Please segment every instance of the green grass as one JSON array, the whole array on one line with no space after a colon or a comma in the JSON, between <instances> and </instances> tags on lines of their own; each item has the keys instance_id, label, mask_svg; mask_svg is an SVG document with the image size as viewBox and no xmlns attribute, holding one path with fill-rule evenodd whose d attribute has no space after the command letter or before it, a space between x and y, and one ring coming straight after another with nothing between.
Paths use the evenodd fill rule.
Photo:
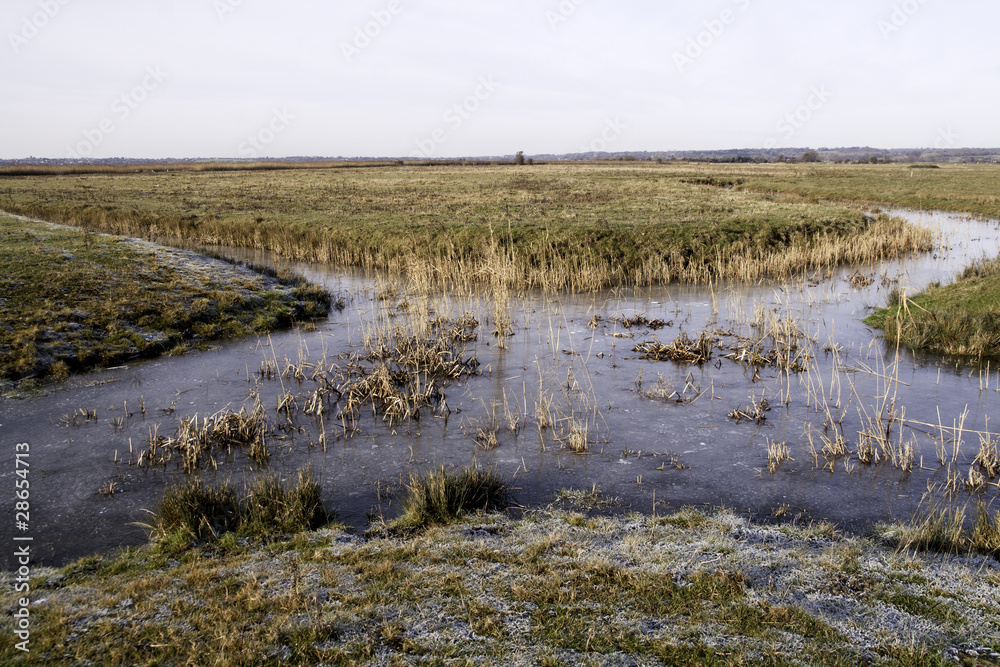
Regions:
<instances>
[{"instance_id":1,"label":"green grass","mask_svg":"<svg viewBox=\"0 0 1000 667\"><path fill-rule=\"evenodd\" d=\"M0 379L60 379L73 372L120 363L136 357L151 356L224 337L261 333L327 314L331 300L326 291L289 275L280 280L227 264L191 260L185 255L119 238L0 216L0 351Z\"/></svg>"},{"instance_id":2,"label":"green grass","mask_svg":"<svg viewBox=\"0 0 1000 667\"><path fill-rule=\"evenodd\" d=\"M888 307L878 310L864 321L869 325L883 330L884 337L891 341L939 353L979 358L1000 356L1000 257L992 260L979 261L970 266L952 284L931 286L919 294L902 296L898 291L893 293Z\"/></svg>"}]
</instances>

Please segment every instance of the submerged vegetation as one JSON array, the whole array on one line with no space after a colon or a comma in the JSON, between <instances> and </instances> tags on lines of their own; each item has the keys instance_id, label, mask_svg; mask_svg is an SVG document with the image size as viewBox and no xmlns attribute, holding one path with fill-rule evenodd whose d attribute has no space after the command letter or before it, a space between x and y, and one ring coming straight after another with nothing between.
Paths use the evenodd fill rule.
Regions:
<instances>
[{"instance_id":1,"label":"submerged vegetation","mask_svg":"<svg viewBox=\"0 0 1000 667\"><path fill-rule=\"evenodd\" d=\"M891 293L889 306L872 314L865 321L872 326L881 329L888 340L939 353L975 357L1000 357L1000 257L990 260L980 260L969 267L952 283L945 285L933 285L922 292L911 297L898 290Z\"/></svg>"},{"instance_id":2,"label":"submerged vegetation","mask_svg":"<svg viewBox=\"0 0 1000 667\"><path fill-rule=\"evenodd\" d=\"M71 373L100 365L109 366L135 358L177 351L218 338L264 332L327 314L332 302L328 293L296 276L269 277L250 269L140 242L0 215L0 354L0 380L62 378Z\"/></svg>"},{"instance_id":3,"label":"submerged vegetation","mask_svg":"<svg viewBox=\"0 0 1000 667\"><path fill-rule=\"evenodd\" d=\"M585 291L609 286L781 278L806 270L827 270L844 263L887 259L930 247L930 234L884 215L872 215L859 206L780 198L747 190L718 187L705 179L703 166L544 165L526 169L500 166L407 166L238 172L199 172L187 171L4 177L0 208L104 232L258 248L289 258L427 276L432 287L463 286L499 290L537 288Z\"/></svg>"}]
</instances>

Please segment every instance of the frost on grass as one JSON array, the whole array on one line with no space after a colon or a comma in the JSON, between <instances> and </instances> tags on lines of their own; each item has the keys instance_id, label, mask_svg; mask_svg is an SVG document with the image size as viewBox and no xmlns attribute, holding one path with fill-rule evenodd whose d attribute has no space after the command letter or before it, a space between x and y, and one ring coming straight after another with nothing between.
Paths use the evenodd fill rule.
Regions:
<instances>
[{"instance_id":1,"label":"frost on grass","mask_svg":"<svg viewBox=\"0 0 1000 667\"><path fill-rule=\"evenodd\" d=\"M580 663L611 664L672 664L678 662L788 660L809 664L886 661L904 654L924 663L970 650L988 658L1000 644L1000 565L992 558L899 553L879 539L845 536L826 524L766 526L753 524L734 513L687 510L668 516L595 517L549 510L532 512L519 520L485 513L403 536L382 533L359 536L329 528L261 546L235 541L191 551L174 560L150 548L108 558L94 557L55 572L39 573L35 612L39 656L121 662L205 660L234 664L259 654L299 664L404 661L415 659L482 660L498 664Z\"/></svg>"}]
</instances>

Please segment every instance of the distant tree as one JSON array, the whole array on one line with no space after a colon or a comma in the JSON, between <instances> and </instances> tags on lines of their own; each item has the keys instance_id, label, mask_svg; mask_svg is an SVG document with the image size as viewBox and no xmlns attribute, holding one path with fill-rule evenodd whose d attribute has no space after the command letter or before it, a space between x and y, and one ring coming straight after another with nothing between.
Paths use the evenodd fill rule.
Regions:
<instances>
[{"instance_id":1,"label":"distant tree","mask_svg":"<svg viewBox=\"0 0 1000 667\"><path fill-rule=\"evenodd\" d=\"M819 162L820 160L819 154L814 150L808 150L802 154L799 160L801 162Z\"/></svg>"},{"instance_id":2,"label":"distant tree","mask_svg":"<svg viewBox=\"0 0 1000 667\"><path fill-rule=\"evenodd\" d=\"M514 165L525 165L525 159L523 151L517 151L514 161Z\"/></svg>"}]
</instances>

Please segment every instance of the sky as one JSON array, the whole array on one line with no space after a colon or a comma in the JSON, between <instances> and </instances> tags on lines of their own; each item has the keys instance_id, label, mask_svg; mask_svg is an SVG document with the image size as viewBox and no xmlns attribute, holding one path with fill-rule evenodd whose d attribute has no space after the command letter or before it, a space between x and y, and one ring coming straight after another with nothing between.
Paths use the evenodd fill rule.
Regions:
<instances>
[{"instance_id":1,"label":"sky","mask_svg":"<svg viewBox=\"0 0 1000 667\"><path fill-rule=\"evenodd\" d=\"M0 158L89 158L444 157L613 151L657 151L779 147L959 148L1000 146L1000 41L1000 3L977 0L707 0L361 0L1 0L0 19Z\"/></svg>"}]
</instances>

